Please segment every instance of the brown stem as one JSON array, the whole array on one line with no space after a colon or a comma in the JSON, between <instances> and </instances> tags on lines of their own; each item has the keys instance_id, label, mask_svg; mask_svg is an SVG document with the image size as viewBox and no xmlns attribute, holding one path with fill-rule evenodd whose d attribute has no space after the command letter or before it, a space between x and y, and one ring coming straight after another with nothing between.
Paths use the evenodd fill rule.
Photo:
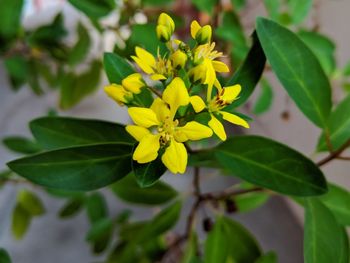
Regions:
<instances>
[{"instance_id":1,"label":"brown stem","mask_svg":"<svg viewBox=\"0 0 350 263\"><path fill-rule=\"evenodd\" d=\"M317 163L318 166L322 166L326 164L334 159L337 159L350 145L350 140L348 140L342 147L337 150L332 152L326 157Z\"/></svg>"},{"instance_id":2,"label":"brown stem","mask_svg":"<svg viewBox=\"0 0 350 263\"><path fill-rule=\"evenodd\" d=\"M338 156L337 159L346 161L350 161L350 157L348 156Z\"/></svg>"},{"instance_id":3,"label":"brown stem","mask_svg":"<svg viewBox=\"0 0 350 263\"><path fill-rule=\"evenodd\" d=\"M152 87L147 86L147 88L157 96L160 98L162 98L162 94L160 94L157 90Z\"/></svg>"}]
</instances>

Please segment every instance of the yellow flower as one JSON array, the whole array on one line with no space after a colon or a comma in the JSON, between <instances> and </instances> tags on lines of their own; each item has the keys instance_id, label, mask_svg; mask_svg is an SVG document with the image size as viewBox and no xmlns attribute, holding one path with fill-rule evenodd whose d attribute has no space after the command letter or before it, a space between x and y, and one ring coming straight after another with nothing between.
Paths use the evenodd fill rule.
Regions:
<instances>
[{"instance_id":1,"label":"yellow flower","mask_svg":"<svg viewBox=\"0 0 350 263\"><path fill-rule=\"evenodd\" d=\"M110 97L115 100L118 104L122 106L125 104L129 103L133 98L133 93L125 89L122 85L114 84L110 84L104 88L104 90L107 94Z\"/></svg>"},{"instance_id":2,"label":"yellow flower","mask_svg":"<svg viewBox=\"0 0 350 263\"><path fill-rule=\"evenodd\" d=\"M159 54L157 60L156 59L153 55L144 49L136 46L135 50L136 56L131 56L132 58L141 69L142 70L147 74L151 75L151 79L154 80L163 80L167 79L167 77L172 75L172 68L171 61L160 57Z\"/></svg>"},{"instance_id":3,"label":"yellow flower","mask_svg":"<svg viewBox=\"0 0 350 263\"><path fill-rule=\"evenodd\" d=\"M156 28L156 31L158 39L163 42L168 42L170 39L175 29L175 25L174 22L170 16L165 13L161 13L158 19L158 24Z\"/></svg>"},{"instance_id":4,"label":"yellow flower","mask_svg":"<svg viewBox=\"0 0 350 263\"><path fill-rule=\"evenodd\" d=\"M172 65L175 69L179 69L184 68L187 60L187 55L183 52L179 50L176 50L171 56Z\"/></svg>"},{"instance_id":5,"label":"yellow flower","mask_svg":"<svg viewBox=\"0 0 350 263\"><path fill-rule=\"evenodd\" d=\"M145 84L142 79L142 77L140 73L133 73L122 80L122 86L127 90L135 94L139 94L141 91L141 87L142 89L145 85Z\"/></svg>"},{"instance_id":6,"label":"yellow flower","mask_svg":"<svg viewBox=\"0 0 350 263\"><path fill-rule=\"evenodd\" d=\"M196 113L203 111L206 106L210 114L211 118L208 124L209 126L220 139L224 141L227 137L226 133L222 124L215 116L217 114L221 116L225 120L231 123L242 126L242 127L249 128L249 124L245 120L238 116L234 114L224 111L223 110L226 106L231 104L235 100L239 94L241 90L241 86L237 84L232 86L221 88L221 86L217 86L219 90L217 95L206 105L200 96L191 96L190 101Z\"/></svg>"},{"instance_id":7,"label":"yellow flower","mask_svg":"<svg viewBox=\"0 0 350 263\"><path fill-rule=\"evenodd\" d=\"M184 173L187 165L187 152L183 142L190 140L198 140L209 137L213 134L211 129L197 122L193 121L188 122L183 126L179 126L179 120L175 119L175 115L179 107L188 105L189 101L189 97L188 92L182 79L175 77L163 92L162 99L156 98L150 108L130 107L128 111L133 121L137 125L128 125L126 129L139 143L133 154L133 159L139 163L147 163L157 159L158 152L161 147L165 148L164 152L161 159L165 166L173 173Z\"/></svg>"},{"instance_id":8,"label":"yellow flower","mask_svg":"<svg viewBox=\"0 0 350 263\"><path fill-rule=\"evenodd\" d=\"M200 44L211 43L212 29L210 25L206 25L203 27L202 28L196 20L193 20L191 24L191 35L193 39L194 39Z\"/></svg>"}]
</instances>

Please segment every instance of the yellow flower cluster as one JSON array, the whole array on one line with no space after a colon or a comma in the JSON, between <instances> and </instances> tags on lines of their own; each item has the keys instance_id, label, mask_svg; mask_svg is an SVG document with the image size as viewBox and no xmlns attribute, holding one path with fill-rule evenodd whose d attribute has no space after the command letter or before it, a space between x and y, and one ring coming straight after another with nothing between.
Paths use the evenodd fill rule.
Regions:
<instances>
[{"instance_id":1,"label":"yellow flower cluster","mask_svg":"<svg viewBox=\"0 0 350 263\"><path fill-rule=\"evenodd\" d=\"M112 84L104 88L106 93L120 104L128 106L128 112L135 125L126 126L126 131L139 142L133 154L133 159L141 164L151 162L160 157L164 165L173 173L184 173L186 169L188 156L185 142L199 140L211 137L214 133L222 140L226 140L226 134L221 119L248 128L248 122L236 115L225 111L225 107L233 102L238 96L241 90L241 85L222 87L217 79L216 73L228 72L229 68L226 64L218 60L223 54L215 50L215 43L211 41L212 35L212 28L208 25L201 27L197 21L191 22L191 36L196 42L195 46L191 47L178 39L174 39L175 23L169 15L163 13L159 16L156 31L158 39L167 45L168 53L162 56L158 53L157 58L141 47L135 47L135 55L131 57L144 74L136 73L129 75L119 84ZM144 89L148 89L155 94L151 107L142 107L133 103L135 96L140 93ZM210 119L208 123L202 124L195 120L195 116L202 113L209 113ZM201 91L194 91L193 86L200 87ZM202 99L203 91L207 99Z\"/></svg>"}]
</instances>

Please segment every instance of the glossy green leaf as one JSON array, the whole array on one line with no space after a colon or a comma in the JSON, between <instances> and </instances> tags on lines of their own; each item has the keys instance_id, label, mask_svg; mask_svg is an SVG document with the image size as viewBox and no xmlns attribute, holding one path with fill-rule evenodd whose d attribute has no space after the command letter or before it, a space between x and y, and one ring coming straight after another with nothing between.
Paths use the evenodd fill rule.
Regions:
<instances>
[{"instance_id":1,"label":"glossy green leaf","mask_svg":"<svg viewBox=\"0 0 350 263\"><path fill-rule=\"evenodd\" d=\"M198 9L203 12L205 12L209 14L212 14L213 11L218 1L219 0L191 0L192 4Z\"/></svg>"},{"instance_id":2,"label":"glossy green leaf","mask_svg":"<svg viewBox=\"0 0 350 263\"><path fill-rule=\"evenodd\" d=\"M12 233L15 239L18 240L22 239L26 233L30 225L32 217L30 213L25 209L23 208L21 204L17 203L14 209L12 216L12 223L11 227Z\"/></svg>"},{"instance_id":3,"label":"glossy green leaf","mask_svg":"<svg viewBox=\"0 0 350 263\"><path fill-rule=\"evenodd\" d=\"M61 208L58 214L60 218L69 218L74 216L78 214L81 210L84 204L84 199L82 198L73 198L69 200L68 200L65 205Z\"/></svg>"},{"instance_id":4,"label":"glossy green leaf","mask_svg":"<svg viewBox=\"0 0 350 263\"><path fill-rule=\"evenodd\" d=\"M83 60L87 55L91 44L91 40L88 31L84 25L80 23L79 22L77 29L77 33L78 37L77 41L72 48L72 49L69 54L69 64L73 66L77 64Z\"/></svg>"},{"instance_id":5,"label":"glossy green leaf","mask_svg":"<svg viewBox=\"0 0 350 263\"><path fill-rule=\"evenodd\" d=\"M72 73L65 75L61 83L61 90L60 107L63 109L68 109L74 106L96 90L100 81L101 71L102 66L100 60L96 60L90 63L90 67L84 72L79 75L76 75Z\"/></svg>"},{"instance_id":6,"label":"glossy green leaf","mask_svg":"<svg viewBox=\"0 0 350 263\"><path fill-rule=\"evenodd\" d=\"M106 16L111 12L112 12L116 5L114 0L68 0L70 4L84 13L89 17L93 19L97 19Z\"/></svg>"},{"instance_id":7,"label":"glossy green leaf","mask_svg":"<svg viewBox=\"0 0 350 263\"><path fill-rule=\"evenodd\" d=\"M313 162L298 152L292 149L287 146L266 138L258 136L236 136L219 145L215 150L218 162L228 171L233 175L237 176L253 184L273 190L287 195L304 196L323 195L327 190L327 184L322 172Z\"/></svg>"},{"instance_id":8,"label":"glossy green leaf","mask_svg":"<svg viewBox=\"0 0 350 263\"><path fill-rule=\"evenodd\" d=\"M216 221L213 229L208 235L207 239L205 243L205 254L204 261L205 263L220 262L229 262L242 263L253 262L260 257L261 253L260 249L255 239L243 226L229 218L225 217L219 217Z\"/></svg>"},{"instance_id":9,"label":"glossy green leaf","mask_svg":"<svg viewBox=\"0 0 350 263\"><path fill-rule=\"evenodd\" d=\"M21 190L18 194L17 199L18 197L18 202L22 207L23 208L33 216L39 216L45 213L45 209L43 204L39 197L35 194L34 193L27 190Z\"/></svg>"},{"instance_id":10,"label":"glossy green leaf","mask_svg":"<svg viewBox=\"0 0 350 263\"><path fill-rule=\"evenodd\" d=\"M333 41L324 35L317 32L311 31L307 31L303 30L298 33L298 35L317 57L324 71L329 75L334 71L336 66L335 55L335 49L336 47Z\"/></svg>"},{"instance_id":11,"label":"glossy green leaf","mask_svg":"<svg viewBox=\"0 0 350 263\"><path fill-rule=\"evenodd\" d=\"M83 145L101 143L129 143L133 146L134 140L126 131L124 126L120 124L97 120L83 119L64 117L41 117L30 122L30 128L34 137L42 147L49 150L66 147Z\"/></svg>"},{"instance_id":12,"label":"glossy green leaf","mask_svg":"<svg viewBox=\"0 0 350 263\"><path fill-rule=\"evenodd\" d=\"M104 58L103 62L104 64L104 68L110 83L112 83L121 84L122 80L129 75L135 72L131 65L123 58L116 54L112 53L104 53Z\"/></svg>"},{"instance_id":13,"label":"glossy green leaf","mask_svg":"<svg viewBox=\"0 0 350 263\"><path fill-rule=\"evenodd\" d=\"M255 103L253 110L253 113L257 114L261 114L269 110L272 104L273 98L273 92L272 88L270 84L267 80L263 79L262 78L261 85L261 91L259 96L256 102Z\"/></svg>"},{"instance_id":14,"label":"glossy green leaf","mask_svg":"<svg viewBox=\"0 0 350 263\"><path fill-rule=\"evenodd\" d=\"M132 173L121 180L114 184L111 188L114 193L120 198L125 201L132 203L138 204L155 205L163 204L170 201L177 196L177 192L169 185L163 182L159 181L152 186L145 189L140 187L137 183Z\"/></svg>"},{"instance_id":15,"label":"glossy green leaf","mask_svg":"<svg viewBox=\"0 0 350 263\"><path fill-rule=\"evenodd\" d=\"M12 262L10 257L8 253L5 249L1 248L0 249L0 263L10 263Z\"/></svg>"},{"instance_id":16,"label":"glossy green leaf","mask_svg":"<svg viewBox=\"0 0 350 263\"><path fill-rule=\"evenodd\" d=\"M27 154L38 153L41 149L41 147L36 142L24 137L16 136L11 136L3 139L3 144L9 149L15 152Z\"/></svg>"},{"instance_id":17,"label":"glossy green leaf","mask_svg":"<svg viewBox=\"0 0 350 263\"><path fill-rule=\"evenodd\" d=\"M277 254L274 252L269 252L259 258L255 263L275 263L279 262L277 260Z\"/></svg>"},{"instance_id":18,"label":"glossy green leaf","mask_svg":"<svg viewBox=\"0 0 350 263\"><path fill-rule=\"evenodd\" d=\"M132 148L129 144L116 143L114 144L103 144L83 146L55 150L8 162L8 166L19 175L39 185L51 188L67 190L79 190L86 191L100 188L119 180L129 173L131 169L131 154Z\"/></svg>"},{"instance_id":19,"label":"glossy green leaf","mask_svg":"<svg viewBox=\"0 0 350 263\"><path fill-rule=\"evenodd\" d=\"M108 216L108 209L106 201L103 195L97 192L89 196L86 201L87 211L88 216L90 220L90 222L94 223Z\"/></svg>"},{"instance_id":20,"label":"glossy green leaf","mask_svg":"<svg viewBox=\"0 0 350 263\"><path fill-rule=\"evenodd\" d=\"M339 186L332 184L328 184L329 190L329 192L325 195L321 196L320 199L332 212L340 224L347 226L349 226L350 224L350 193L345 189Z\"/></svg>"},{"instance_id":21,"label":"glossy green leaf","mask_svg":"<svg viewBox=\"0 0 350 263\"><path fill-rule=\"evenodd\" d=\"M293 24L298 24L302 22L306 18L310 11L312 7L312 0L288 0L288 5Z\"/></svg>"},{"instance_id":22,"label":"glossy green leaf","mask_svg":"<svg viewBox=\"0 0 350 263\"><path fill-rule=\"evenodd\" d=\"M266 60L265 55L262 49L259 41L254 32L253 37L253 45L250 50L245 60L225 86L230 86L235 84L239 84L243 87L242 91L239 96L239 99L235 101L224 109L228 111L245 103L253 92L263 72L265 65Z\"/></svg>"},{"instance_id":23,"label":"glossy green leaf","mask_svg":"<svg viewBox=\"0 0 350 263\"><path fill-rule=\"evenodd\" d=\"M327 120L332 106L331 99L331 93L330 84L319 62L315 56L305 44L294 33L289 30L270 20L263 18L258 18L256 23L258 36L265 54L272 67L273 70L288 93L302 112L316 125L324 128L327 124Z\"/></svg>"},{"instance_id":24,"label":"glossy green leaf","mask_svg":"<svg viewBox=\"0 0 350 263\"><path fill-rule=\"evenodd\" d=\"M305 209L304 254L305 263L327 263L331 262L344 263L349 263L349 258L344 257L344 250L348 250L348 247L344 247L345 245L342 227L338 223L330 210L317 199L309 199L305 201L306 208Z\"/></svg>"},{"instance_id":25,"label":"glossy green leaf","mask_svg":"<svg viewBox=\"0 0 350 263\"><path fill-rule=\"evenodd\" d=\"M350 139L350 95L348 95L344 100L339 103L335 109L331 114L329 120L329 127L330 141L334 150L338 149ZM326 141L324 131L320 136L317 148L318 151L327 151L328 149Z\"/></svg>"},{"instance_id":26,"label":"glossy green leaf","mask_svg":"<svg viewBox=\"0 0 350 263\"><path fill-rule=\"evenodd\" d=\"M1 8L0 9L0 25L1 23L0 32L0 42L2 38L6 39L14 37L17 33L19 29L20 25L22 9L24 5L24 1L22 0L1 0L0 3Z\"/></svg>"},{"instance_id":27,"label":"glossy green leaf","mask_svg":"<svg viewBox=\"0 0 350 263\"><path fill-rule=\"evenodd\" d=\"M167 169L159 158L158 157L155 161L148 163L144 164L140 164L134 161L132 166L133 172L136 178L136 180L140 187L144 188L149 187L155 184L159 179L166 171Z\"/></svg>"}]
</instances>

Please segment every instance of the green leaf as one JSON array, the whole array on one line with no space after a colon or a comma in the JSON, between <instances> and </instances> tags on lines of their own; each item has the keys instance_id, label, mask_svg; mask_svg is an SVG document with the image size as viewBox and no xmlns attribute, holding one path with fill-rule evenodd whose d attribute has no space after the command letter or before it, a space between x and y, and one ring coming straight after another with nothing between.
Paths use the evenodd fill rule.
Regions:
<instances>
[{"instance_id":1,"label":"green leaf","mask_svg":"<svg viewBox=\"0 0 350 263\"><path fill-rule=\"evenodd\" d=\"M80 212L84 204L84 199L82 198L73 198L69 200L68 200L66 204L61 208L58 214L60 218L69 218L76 215L76 214Z\"/></svg>"},{"instance_id":2,"label":"green leaf","mask_svg":"<svg viewBox=\"0 0 350 263\"><path fill-rule=\"evenodd\" d=\"M280 12L281 0L264 0L264 2L265 8L266 8L270 18L272 18L274 20L278 20L279 18Z\"/></svg>"},{"instance_id":3,"label":"green leaf","mask_svg":"<svg viewBox=\"0 0 350 263\"><path fill-rule=\"evenodd\" d=\"M245 7L247 3L247 1L245 0L231 0L231 2L233 6L234 9L239 10Z\"/></svg>"},{"instance_id":4,"label":"green leaf","mask_svg":"<svg viewBox=\"0 0 350 263\"><path fill-rule=\"evenodd\" d=\"M264 18L257 18L257 33L263 49L271 65L273 70L288 93L302 112L316 125L320 127L325 127L332 106L331 99L331 93L330 84L319 62L313 53L309 49L294 33L274 22Z\"/></svg>"},{"instance_id":5,"label":"green leaf","mask_svg":"<svg viewBox=\"0 0 350 263\"><path fill-rule=\"evenodd\" d=\"M119 180L129 173L131 169L131 156L132 146L121 143L114 144L103 144L82 146L55 150L15 160L8 163L8 166L19 175L39 185L51 188L67 190L79 190L86 191L100 188Z\"/></svg>"},{"instance_id":6,"label":"green leaf","mask_svg":"<svg viewBox=\"0 0 350 263\"><path fill-rule=\"evenodd\" d=\"M87 210L88 216L90 220L90 222L94 223L108 216L108 209L106 201L103 195L99 193L96 192L89 196L87 200L86 199Z\"/></svg>"},{"instance_id":7,"label":"green leaf","mask_svg":"<svg viewBox=\"0 0 350 263\"><path fill-rule=\"evenodd\" d=\"M327 190L327 184L322 172L313 162L298 152L292 149L287 146L263 137L255 136L238 136L229 139L217 147L215 150L218 162L231 173L253 184L273 190L287 195L304 196L323 195Z\"/></svg>"},{"instance_id":8,"label":"green leaf","mask_svg":"<svg viewBox=\"0 0 350 263\"><path fill-rule=\"evenodd\" d=\"M38 153L41 149L41 147L36 142L24 137L16 136L11 136L3 139L3 144L9 149L15 152L27 154Z\"/></svg>"},{"instance_id":9,"label":"green leaf","mask_svg":"<svg viewBox=\"0 0 350 263\"><path fill-rule=\"evenodd\" d=\"M121 84L122 80L129 75L135 72L131 65L123 58L116 54L105 52L104 55L103 64L104 62L104 68L110 83L112 83Z\"/></svg>"},{"instance_id":10,"label":"green leaf","mask_svg":"<svg viewBox=\"0 0 350 263\"><path fill-rule=\"evenodd\" d=\"M168 5L172 4L173 0L142 0L143 5L148 6L154 6L158 7L164 5Z\"/></svg>"},{"instance_id":11,"label":"green leaf","mask_svg":"<svg viewBox=\"0 0 350 263\"><path fill-rule=\"evenodd\" d=\"M350 108L350 94L344 100L339 103L335 109L331 114L329 120L329 127L330 141L334 150L341 148L350 138L350 114L349 116ZM320 136L317 148L318 151L327 151L328 149L326 141L324 131Z\"/></svg>"},{"instance_id":12,"label":"green leaf","mask_svg":"<svg viewBox=\"0 0 350 263\"><path fill-rule=\"evenodd\" d=\"M98 60L96 60L91 63L90 68L86 71L79 75L76 75L72 73L65 75L61 83L61 90L60 107L63 109L69 109L77 104L83 99L95 91L100 81L101 71L101 62Z\"/></svg>"},{"instance_id":13,"label":"green leaf","mask_svg":"<svg viewBox=\"0 0 350 263\"><path fill-rule=\"evenodd\" d=\"M45 213L45 209L43 204L42 202L37 195L34 194L34 193L27 190L23 190L18 193L18 203L29 213L33 216L39 216Z\"/></svg>"},{"instance_id":14,"label":"green leaf","mask_svg":"<svg viewBox=\"0 0 350 263\"><path fill-rule=\"evenodd\" d=\"M238 223L226 217L219 217L216 221L213 229L208 235L208 237L205 243L205 256L204 263L221 262L230 262L229 260L236 263L242 263L253 262L260 257L261 253L260 249L253 236L242 226Z\"/></svg>"},{"instance_id":15,"label":"green leaf","mask_svg":"<svg viewBox=\"0 0 350 263\"><path fill-rule=\"evenodd\" d=\"M2 39L7 39L15 37L19 29L20 25L22 9L24 5L24 1L22 0L1 0L0 3L1 8L0 9L0 25L1 23L0 32L0 42L1 40Z\"/></svg>"},{"instance_id":16,"label":"green leaf","mask_svg":"<svg viewBox=\"0 0 350 263\"><path fill-rule=\"evenodd\" d=\"M304 257L305 263L326 263L333 262L346 263L350 260L344 256L344 251L349 249L345 245L343 233L343 230L336 220L331 211L318 200L316 199L307 199L305 202L306 207L305 212L304 251Z\"/></svg>"},{"instance_id":17,"label":"green leaf","mask_svg":"<svg viewBox=\"0 0 350 263\"><path fill-rule=\"evenodd\" d=\"M86 236L86 240L90 242L95 241L96 241L102 237L107 233L111 232L113 229L113 221L109 218L101 218L101 219L95 222L92 226L88 232Z\"/></svg>"},{"instance_id":18,"label":"green leaf","mask_svg":"<svg viewBox=\"0 0 350 263\"><path fill-rule=\"evenodd\" d=\"M325 36L317 32L311 31L307 31L303 30L298 33L298 35L311 50L315 55L318 59L323 69L327 75L329 75L334 72L336 66L335 55L335 49L336 47L332 40Z\"/></svg>"},{"instance_id":19,"label":"green leaf","mask_svg":"<svg viewBox=\"0 0 350 263\"><path fill-rule=\"evenodd\" d=\"M275 263L279 262L277 260L277 256L275 252L269 252L259 258L255 263Z\"/></svg>"},{"instance_id":20,"label":"green leaf","mask_svg":"<svg viewBox=\"0 0 350 263\"><path fill-rule=\"evenodd\" d=\"M228 111L245 103L253 92L263 72L265 65L266 59L264 53L262 49L259 41L254 32L253 37L253 45L250 50L242 65L238 69L231 79L226 84L225 86L230 86L236 84L240 84L243 88L240 94L240 98L225 108Z\"/></svg>"},{"instance_id":21,"label":"green leaf","mask_svg":"<svg viewBox=\"0 0 350 263\"><path fill-rule=\"evenodd\" d=\"M141 188L144 188L149 187L155 184L159 179L166 171L167 169L163 164L160 158L157 158L156 160L149 163L144 164L140 164L134 161L132 165L133 172L136 178L136 180L138 184Z\"/></svg>"},{"instance_id":22,"label":"green leaf","mask_svg":"<svg viewBox=\"0 0 350 263\"><path fill-rule=\"evenodd\" d=\"M69 54L69 63L72 67L73 66L77 64L83 60L89 52L89 48L91 44L91 40L88 31L84 26L83 24L79 23L77 29L78 39Z\"/></svg>"},{"instance_id":23,"label":"green leaf","mask_svg":"<svg viewBox=\"0 0 350 263\"><path fill-rule=\"evenodd\" d=\"M328 184L329 190L329 192L325 195L321 196L320 199L332 212L340 224L347 226L349 226L350 224L350 193L345 189L339 186L332 184Z\"/></svg>"},{"instance_id":24,"label":"green leaf","mask_svg":"<svg viewBox=\"0 0 350 263\"><path fill-rule=\"evenodd\" d=\"M10 263L12 262L10 257L8 253L5 249L1 248L0 249L0 263Z\"/></svg>"},{"instance_id":25,"label":"green leaf","mask_svg":"<svg viewBox=\"0 0 350 263\"><path fill-rule=\"evenodd\" d=\"M70 4L84 13L89 17L93 19L97 19L108 15L116 6L115 1L113 0L68 0Z\"/></svg>"},{"instance_id":26,"label":"green leaf","mask_svg":"<svg viewBox=\"0 0 350 263\"><path fill-rule=\"evenodd\" d=\"M199 262L198 255L198 238L196 233L194 232L193 232L190 237L188 243L187 241L187 246L183 254L181 261L181 263L194 263Z\"/></svg>"},{"instance_id":27,"label":"green leaf","mask_svg":"<svg viewBox=\"0 0 350 263\"><path fill-rule=\"evenodd\" d=\"M24 57L19 55L17 55L4 59L4 64L8 74L9 74L11 84L14 90L18 90L28 79L29 78L30 66L28 62Z\"/></svg>"},{"instance_id":28,"label":"green leaf","mask_svg":"<svg viewBox=\"0 0 350 263\"><path fill-rule=\"evenodd\" d=\"M212 14L213 11L218 1L219 0L191 0L192 4L199 10L203 12L205 12L209 14Z\"/></svg>"},{"instance_id":29,"label":"green leaf","mask_svg":"<svg viewBox=\"0 0 350 263\"><path fill-rule=\"evenodd\" d=\"M258 114L256 115L261 114L269 110L272 104L273 96L273 92L272 88L270 84L267 80L263 79L262 78L261 85L261 92L256 102L255 103L253 110L253 113Z\"/></svg>"},{"instance_id":30,"label":"green leaf","mask_svg":"<svg viewBox=\"0 0 350 263\"><path fill-rule=\"evenodd\" d=\"M12 226L11 224L12 233L15 239L19 240L23 238L27 231L30 225L32 217L30 213L25 209L23 208L21 204L17 203L14 209L12 216Z\"/></svg>"},{"instance_id":31,"label":"green leaf","mask_svg":"<svg viewBox=\"0 0 350 263\"><path fill-rule=\"evenodd\" d=\"M30 128L34 137L42 147L49 150L73 146L102 143L128 143L133 146L134 140L126 131L124 126L120 124L97 120L83 119L64 117L41 117L30 122Z\"/></svg>"},{"instance_id":32,"label":"green leaf","mask_svg":"<svg viewBox=\"0 0 350 263\"><path fill-rule=\"evenodd\" d=\"M269 198L269 194L268 193L260 192L253 192L251 193L247 193L242 195L238 195L233 198L235 204L238 212L242 213L243 212L248 212L257 208L265 204Z\"/></svg>"},{"instance_id":33,"label":"green leaf","mask_svg":"<svg viewBox=\"0 0 350 263\"><path fill-rule=\"evenodd\" d=\"M146 189L140 187L137 183L132 173L121 180L114 184L111 188L114 193L120 198L125 201L132 203L138 204L155 205L163 204L168 202L177 196L177 192L169 185L163 182L158 181L152 186Z\"/></svg>"},{"instance_id":34,"label":"green leaf","mask_svg":"<svg viewBox=\"0 0 350 263\"><path fill-rule=\"evenodd\" d=\"M343 75L346 76L350 76L350 61L348 61L346 65L344 67L342 71Z\"/></svg>"},{"instance_id":35,"label":"green leaf","mask_svg":"<svg viewBox=\"0 0 350 263\"><path fill-rule=\"evenodd\" d=\"M302 22L306 18L310 11L312 7L312 0L288 0L288 5L291 16L292 17L292 21L294 24L298 24Z\"/></svg>"}]
</instances>

